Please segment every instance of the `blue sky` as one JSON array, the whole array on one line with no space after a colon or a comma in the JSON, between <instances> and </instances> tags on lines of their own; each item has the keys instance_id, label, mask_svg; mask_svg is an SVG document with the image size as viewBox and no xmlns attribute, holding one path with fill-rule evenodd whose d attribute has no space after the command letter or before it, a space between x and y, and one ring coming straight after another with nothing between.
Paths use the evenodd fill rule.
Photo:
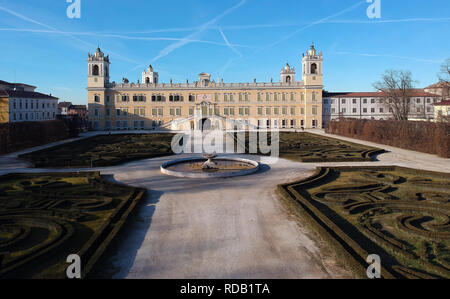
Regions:
<instances>
[{"instance_id":1,"label":"blue sky","mask_svg":"<svg viewBox=\"0 0 450 299\"><path fill-rule=\"evenodd\" d=\"M450 56L450 0L381 0L381 19L368 19L366 11L370 3L365 0L307 0L225 0L221 1L201 0L139 0L120 1L116 0L81 0L81 19L69 19L66 14L67 0L42 0L38 1L20 0L0 0L0 80L24 82L38 86L38 91L58 96L62 100L83 104L87 103L87 53L95 51L98 44L111 59L111 81L120 82L123 76L134 82L140 79L141 72L151 63L160 74L160 81L167 82L171 79L175 82L195 81L199 72L210 72L215 80L222 77L225 82L252 82L254 78L260 81L279 80L280 69L287 61L301 73L301 55L313 42L324 55L324 84L327 91L372 91L372 85L386 69L411 70L419 88L436 82L441 63Z\"/></svg>"}]
</instances>

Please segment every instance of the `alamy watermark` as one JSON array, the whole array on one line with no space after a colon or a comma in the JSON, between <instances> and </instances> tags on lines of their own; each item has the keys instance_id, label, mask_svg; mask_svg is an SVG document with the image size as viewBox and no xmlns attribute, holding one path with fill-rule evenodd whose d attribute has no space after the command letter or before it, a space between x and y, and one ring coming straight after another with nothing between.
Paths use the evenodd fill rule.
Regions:
<instances>
[{"instance_id":1,"label":"alamy watermark","mask_svg":"<svg viewBox=\"0 0 450 299\"><path fill-rule=\"evenodd\" d=\"M269 165L277 164L279 157L279 137L280 139L279 129L273 128L269 129L247 130L226 130L216 129L207 131L197 130L190 131L189 133L180 133L174 136L171 143L172 151L177 154L249 154L260 155L261 163Z\"/></svg>"},{"instance_id":2,"label":"alamy watermark","mask_svg":"<svg viewBox=\"0 0 450 299\"><path fill-rule=\"evenodd\" d=\"M366 272L368 278L371 279L380 279L381 277L381 259L379 255L374 254L367 256L366 262L370 264Z\"/></svg>"},{"instance_id":3,"label":"alamy watermark","mask_svg":"<svg viewBox=\"0 0 450 299\"><path fill-rule=\"evenodd\" d=\"M71 3L67 8L66 13L68 18L72 19L77 18L75 19L80 19L81 17L81 0L66 0L67 3Z\"/></svg>"},{"instance_id":4,"label":"alamy watermark","mask_svg":"<svg viewBox=\"0 0 450 299\"><path fill-rule=\"evenodd\" d=\"M372 4L367 8L367 15L369 19L380 19L381 17L381 0L366 0L367 2Z\"/></svg>"},{"instance_id":5,"label":"alamy watermark","mask_svg":"<svg viewBox=\"0 0 450 299\"><path fill-rule=\"evenodd\" d=\"M81 260L79 255L75 254L72 254L67 257L66 262L70 264L67 268L66 271L67 278L72 279L81 279Z\"/></svg>"}]
</instances>

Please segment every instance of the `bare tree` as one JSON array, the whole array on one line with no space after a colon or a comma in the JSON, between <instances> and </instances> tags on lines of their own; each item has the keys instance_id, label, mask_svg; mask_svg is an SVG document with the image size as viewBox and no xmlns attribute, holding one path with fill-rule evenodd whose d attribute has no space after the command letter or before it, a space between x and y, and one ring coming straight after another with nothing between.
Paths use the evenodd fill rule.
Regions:
<instances>
[{"instance_id":1,"label":"bare tree","mask_svg":"<svg viewBox=\"0 0 450 299\"><path fill-rule=\"evenodd\" d=\"M450 59L449 57L441 66L441 71L439 74L439 79L440 81L445 83L450 84Z\"/></svg>"},{"instance_id":2,"label":"bare tree","mask_svg":"<svg viewBox=\"0 0 450 299\"><path fill-rule=\"evenodd\" d=\"M414 93L413 86L415 82L412 79L411 72L407 71L387 70L382 76L381 80L373 84L374 88L380 91L380 97L388 108L392 111L393 117L397 120L408 120L410 105L410 100Z\"/></svg>"},{"instance_id":3,"label":"bare tree","mask_svg":"<svg viewBox=\"0 0 450 299\"><path fill-rule=\"evenodd\" d=\"M449 57L441 66L441 70L439 74L438 75L440 83L440 88L443 90L439 93L441 93L442 99L443 100L450 97L450 59Z\"/></svg>"}]
</instances>

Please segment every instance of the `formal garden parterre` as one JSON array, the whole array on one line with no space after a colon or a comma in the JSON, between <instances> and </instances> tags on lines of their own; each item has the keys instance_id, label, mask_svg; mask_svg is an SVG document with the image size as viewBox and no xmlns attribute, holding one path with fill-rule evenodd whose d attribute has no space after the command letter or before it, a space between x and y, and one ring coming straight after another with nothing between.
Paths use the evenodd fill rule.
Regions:
<instances>
[{"instance_id":1,"label":"formal garden parterre","mask_svg":"<svg viewBox=\"0 0 450 299\"><path fill-rule=\"evenodd\" d=\"M264 155L264 151L260 150L259 145L254 153L250 148L250 144L257 144L261 139L262 134L267 135L267 142L270 146L274 142L279 142L279 157L298 162L312 163L321 162L362 162L373 161L376 156L384 152L383 149L367 146L337 139L318 135L310 133L280 132L277 137L270 132L257 133L257 132L233 133L233 137L237 140L241 147L245 149L245 153L255 154L256 153ZM246 140L244 145L238 140Z\"/></svg>"},{"instance_id":2,"label":"formal garden parterre","mask_svg":"<svg viewBox=\"0 0 450 299\"><path fill-rule=\"evenodd\" d=\"M32 162L33 166L37 168L74 168L101 167L119 165L124 163L142 159L147 159L173 155L171 144L174 134L167 133L165 134L116 134L100 135L33 152L18 156Z\"/></svg>"},{"instance_id":3,"label":"formal garden parterre","mask_svg":"<svg viewBox=\"0 0 450 299\"><path fill-rule=\"evenodd\" d=\"M279 186L279 191L284 199L301 215L305 216L313 228L336 249L336 253L359 277L364 277L368 265L365 260L370 254L378 254L381 258L383 278L450 278L450 189L450 174L424 171L392 166L393 167L329 167L319 168L314 176L301 181Z\"/></svg>"},{"instance_id":4,"label":"formal garden parterre","mask_svg":"<svg viewBox=\"0 0 450 299\"><path fill-rule=\"evenodd\" d=\"M87 275L126 220L137 204L146 194L146 190L108 182L97 172L87 173L53 173L31 174L9 174L0 176L0 278L65 278L67 265L66 260L69 254L78 254L81 259L81 268L83 278Z\"/></svg>"}]
</instances>

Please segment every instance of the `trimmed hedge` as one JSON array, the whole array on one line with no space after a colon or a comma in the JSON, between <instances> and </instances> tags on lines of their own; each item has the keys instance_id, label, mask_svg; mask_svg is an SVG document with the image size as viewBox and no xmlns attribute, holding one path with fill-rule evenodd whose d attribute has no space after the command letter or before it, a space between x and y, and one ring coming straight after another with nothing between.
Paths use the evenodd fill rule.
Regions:
<instances>
[{"instance_id":1,"label":"trimmed hedge","mask_svg":"<svg viewBox=\"0 0 450 299\"><path fill-rule=\"evenodd\" d=\"M343 118L343 119L331 121L325 131L330 134L334 134L343 136L392 146L410 150L433 154L446 158L450 158L450 123L419 122L413 121L379 120L372 120Z\"/></svg>"},{"instance_id":2,"label":"trimmed hedge","mask_svg":"<svg viewBox=\"0 0 450 299\"><path fill-rule=\"evenodd\" d=\"M55 120L51 121L28 122L8 123L0 124L0 154L3 154L49 143L66 139L70 137L70 131L65 122L61 120Z\"/></svg>"}]
</instances>

